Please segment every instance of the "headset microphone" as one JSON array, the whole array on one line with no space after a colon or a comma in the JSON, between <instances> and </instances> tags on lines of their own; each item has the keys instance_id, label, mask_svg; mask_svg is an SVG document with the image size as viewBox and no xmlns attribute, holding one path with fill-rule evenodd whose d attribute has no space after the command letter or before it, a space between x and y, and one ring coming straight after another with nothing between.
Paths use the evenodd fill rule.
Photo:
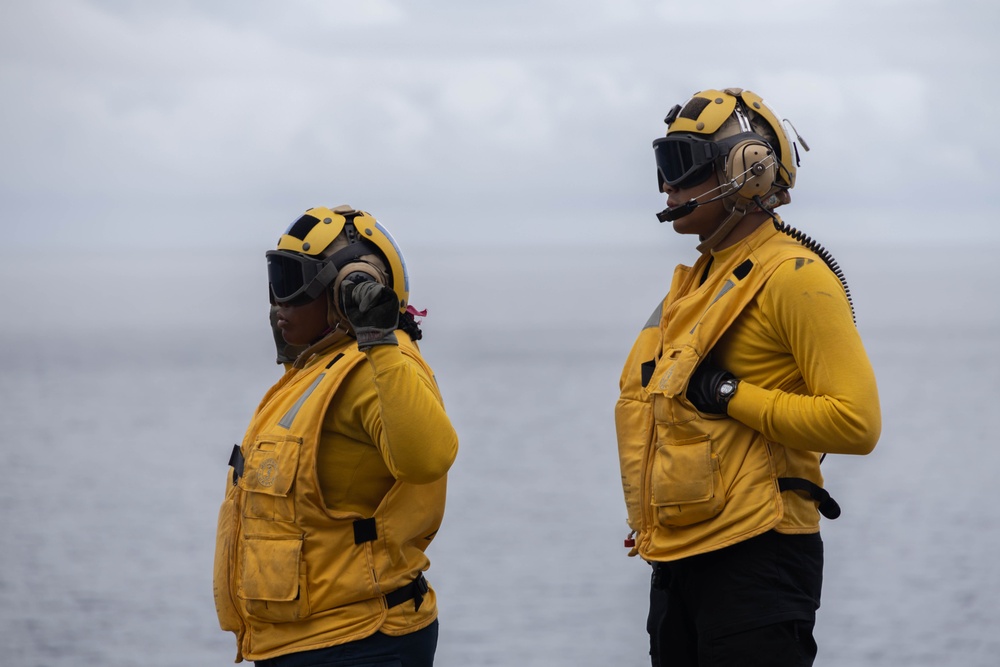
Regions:
<instances>
[{"instance_id":1,"label":"headset microphone","mask_svg":"<svg viewBox=\"0 0 1000 667\"><path fill-rule=\"evenodd\" d=\"M655 215L660 222L673 221L689 215L700 205L711 203L730 196L736 193L738 197L744 188L751 187L767 190L773 182L773 174L768 169L774 165L773 155L767 153L772 159L770 164L765 164L763 160L755 162L746 167L742 172L733 176L714 189L701 195L703 197L719 189L721 193L701 203L694 198L679 206L665 209ZM736 147L733 152L742 147L746 153L746 145L752 142L743 142ZM759 180L771 177L766 183L762 184ZM747 158L743 157L744 163Z\"/></svg>"},{"instance_id":2,"label":"headset microphone","mask_svg":"<svg viewBox=\"0 0 1000 667\"><path fill-rule=\"evenodd\" d=\"M695 199L690 199L687 203L672 208L668 207L655 215L660 222L673 221L683 217L694 211L700 204Z\"/></svg>"}]
</instances>

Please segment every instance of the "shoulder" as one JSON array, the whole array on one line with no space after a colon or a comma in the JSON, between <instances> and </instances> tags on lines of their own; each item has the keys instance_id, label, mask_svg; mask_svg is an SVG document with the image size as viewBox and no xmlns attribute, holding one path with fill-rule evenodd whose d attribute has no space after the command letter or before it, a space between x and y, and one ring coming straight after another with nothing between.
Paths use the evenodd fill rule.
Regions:
<instances>
[{"instance_id":1,"label":"shoulder","mask_svg":"<svg viewBox=\"0 0 1000 667\"><path fill-rule=\"evenodd\" d=\"M768 282L768 289L793 289L814 291L830 291L843 292L842 286L839 279L825 262L816 255L807 249L803 248L799 256L788 257L781 260L773 272Z\"/></svg>"},{"instance_id":2,"label":"shoulder","mask_svg":"<svg viewBox=\"0 0 1000 667\"><path fill-rule=\"evenodd\" d=\"M853 316L845 288L831 268L816 255L804 248L803 256L785 259L774 271L761 292L760 304L765 316L775 324L785 328L793 326L811 328L816 325L835 328L841 324L853 327Z\"/></svg>"}]
</instances>

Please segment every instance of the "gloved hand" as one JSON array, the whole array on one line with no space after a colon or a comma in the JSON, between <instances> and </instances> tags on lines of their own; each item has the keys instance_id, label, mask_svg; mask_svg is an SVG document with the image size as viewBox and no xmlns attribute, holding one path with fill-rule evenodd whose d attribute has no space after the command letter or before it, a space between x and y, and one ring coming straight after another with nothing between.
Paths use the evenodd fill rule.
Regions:
<instances>
[{"instance_id":1,"label":"gloved hand","mask_svg":"<svg viewBox=\"0 0 1000 667\"><path fill-rule=\"evenodd\" d=\"M348 276L341 285L341 304L357 338L359 349L363 351L377 345L398 345L394 332L398 325L399 302L395 292L390 288L374 281L356 281L352 276Z\"/></svg>"},{"instance_id":2,"label":"gloved hand","mask_svg":"<svg viewBox=\"0 0 1000 667\"><path fill-rule=\"evenodd\" d=\"M686 393L688 400L701 412L708 414L728 415L727 407L738 382L732 373L717 366L710 357L706 357L698 366L689 381Z\"/></svg>"}]
</instances>

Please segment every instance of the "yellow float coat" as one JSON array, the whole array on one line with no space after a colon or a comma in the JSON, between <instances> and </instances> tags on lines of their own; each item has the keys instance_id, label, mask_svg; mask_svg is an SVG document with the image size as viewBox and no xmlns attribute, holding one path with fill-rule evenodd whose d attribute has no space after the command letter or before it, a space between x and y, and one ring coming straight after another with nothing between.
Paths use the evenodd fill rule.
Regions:
<instances>
[{"instance_id":1,"label":"yellow float coat","mask_svg":"<svg viewBox=\"0 0 1000 667\"><path fill-rule=\"evenodd\" d=\"M215 567L215 599L221 627L237 634L237 660L256 660L353 641L380 631L389 634L405 634L429 625L438 616L434 591L428 590L418 609L412 600L388 609L384 596L408 584L430 565L424 552L440 526L445 506L446 473L457 452L457 438L444 411L431 371L405 333L397 332L399 346L378 346L363 354L352 339L345 340L312 356L301 368L291 367L261 401L240 448L243 459L242 476L228 471L226 497L220 510ZM364 489L365 479L356 479L358 502L348 504L344 490L322 488L349 478L318 471L318 461L347 446L354 437L381 451L390 482L376 475L367 483L379 488ZM329 432L340 423L344 433Z\"/></svg>"},{"instance_id":2,"label":"yellow float coat","mask_svg":"<svg viewBox=\"0 0 1000 667\"><path fill-rule=\"evenodd\" d=\"M815 253L766 224L732 247L700 257L693 267L677 266L668 294L637 338L624 367L615 414L621 469L629 526L637 535L635 553L650 561L669 561L722 548L772 529L787 533L811 533L819 530L819 517L814 500L800 491L779 491L778 478L801 478L823 486L819 465L821 452L866 454L874 447L882 427L874 375L853 321L849 303L838 279ZM700 414L685 397L688 381L700 361L711 350L715 363L742 380L725 416Z\"/></svg>"}]
</instances>

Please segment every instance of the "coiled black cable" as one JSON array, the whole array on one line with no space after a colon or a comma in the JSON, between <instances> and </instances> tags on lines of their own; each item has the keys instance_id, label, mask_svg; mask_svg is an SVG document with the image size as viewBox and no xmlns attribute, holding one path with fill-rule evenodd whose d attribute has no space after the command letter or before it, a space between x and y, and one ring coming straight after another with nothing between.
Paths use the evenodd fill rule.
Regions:
<instances>
[{"instance_id":1,"label":"coiled black cable","mask_svg":"<svg viewBox=\"0 0 1000 667\"><path fill-rule=\"evenodd\" d=\"M818 255L831 270L842 284L852 315L852 320L857 324L855 311L851 294L845 275L832 255L818 242L806 234L784 222L771 210L765 206L760 196L756 195L753 200L761 210L767 213L771 218L775 229L787 235Z\"/></svg>"}]
</instances>

